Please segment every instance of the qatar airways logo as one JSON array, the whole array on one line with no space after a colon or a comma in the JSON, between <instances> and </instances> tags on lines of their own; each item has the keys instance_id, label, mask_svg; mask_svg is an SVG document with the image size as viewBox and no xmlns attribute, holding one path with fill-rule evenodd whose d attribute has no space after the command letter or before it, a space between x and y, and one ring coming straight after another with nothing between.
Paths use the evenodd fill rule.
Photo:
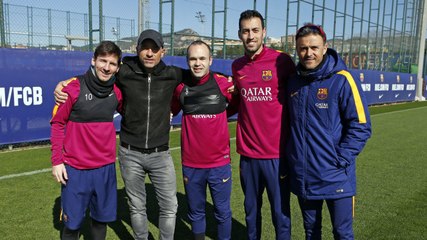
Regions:
<instances>
[{"instance_id":1,"label":"qatar airways logo","mask_svg":"<svg viewBox=\"0 0 427 240\"><path fill-rule=\"evenodd\" d=\"M195 114L190 116L193 118L196 119L213 119L217 117L216 115L212 114Z\"/></svg>"},{"instance_id":2,"label":"qatar airways logo","mask_svg":"<svg viewBox=\"0 0 427 240\"><path fill-rule=\"evenodd\" d=\"M247 101L250 102L257 102L268 101L272 101L273 99L271 91L271 87L254 87L250 88L242 88L240 91L241 96Z\"/></svg>"}]
</instances>

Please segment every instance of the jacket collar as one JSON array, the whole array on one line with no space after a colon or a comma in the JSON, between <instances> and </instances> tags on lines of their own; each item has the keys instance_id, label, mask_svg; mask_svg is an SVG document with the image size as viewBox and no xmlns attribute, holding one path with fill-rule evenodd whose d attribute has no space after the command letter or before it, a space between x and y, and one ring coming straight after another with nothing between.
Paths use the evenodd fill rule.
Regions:
<instances>
[{"instance_id":1,"label":"jacket collar","mask_svg":"<svg viewBox=\"0 0 427 240\"><path fill-rule=\"evenodd\" d=\"M325 79L330 77L336 73L342 70L346 70L347 68L343 60L339 57L338 53L334 49L328 48L326 53L322 62L319 66L312 70L307 70L298 62L297 69L297 74L301 77L313 81Z\"/></svg>"}]
</instances>

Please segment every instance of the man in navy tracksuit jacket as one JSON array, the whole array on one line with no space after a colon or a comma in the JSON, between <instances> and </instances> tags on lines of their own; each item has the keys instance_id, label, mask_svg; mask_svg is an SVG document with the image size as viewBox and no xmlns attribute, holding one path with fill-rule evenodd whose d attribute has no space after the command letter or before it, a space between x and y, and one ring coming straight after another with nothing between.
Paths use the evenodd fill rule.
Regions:
<instances>
[{"instance_id":1,"label":"man in navy tracksuit jacket","mask_svg":"<svg viewBox=\"0 0 427 240\"><path fill-rule=\"evenodd\" d=\"M355 159L362 150L371 134L371 127L368 109L359 81L351 76L342 60L334 50L327 47L325 33L321 27L313 24L306 24L296 32L296 47L299 60L297 67L297 74L288 82L287 95L289 109L290 131L286 154L290 165L290 179L292 192L297 195L303 216L306 239L321 239L322 201L326 201L331 217L334 239L354 239L352 225L354 202L356 191Z\"/></svg>"}]
</instances>

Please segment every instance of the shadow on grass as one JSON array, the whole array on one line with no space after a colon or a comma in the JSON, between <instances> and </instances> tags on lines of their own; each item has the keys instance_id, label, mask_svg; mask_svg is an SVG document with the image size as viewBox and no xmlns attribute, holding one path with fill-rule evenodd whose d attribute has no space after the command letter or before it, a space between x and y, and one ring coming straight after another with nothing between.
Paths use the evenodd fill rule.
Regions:
<instances>
[{"instance_id":1,"label":"shadow on grass","mask_svg":"<svg viewBox=\"0 0 427 240\"><path fill-rule=\"evenodd\" d=\"M193 239L193 235L191 231L191 224L187 216L188 207L186 198L185 194L177 192L178 204L178 209L176 226L175 235L175 239ZM208 202L206 204L206 231L205 235L210 239L217 239L217 225L216 220L214 217L214 206ZM232 234L231 239L237 240L246 239L246 227L240 222L233 218L232 219Z\"/></svg>"},{"instance_id":2,"label":"shadow on grass","mask_svg":"<svg viewBox=\"0 0 427 240\"><path fill-rule=\"evenodd\" d=\"M114 231L118 238L122 240L133 239L133 233L129 232L125 224L131 226L129 211L125 189L117 189L118 193L117 220L107 225ZM187 212L188 208L185 195L179 192L177 193L178 203L178 208L175 233L175 239L192 239L191 225L187 217ZM147 220L158 228L159 213L159 209L156 198L154 188L152 184L146 184L147 198ZM206 205L206 225L207 227L206 236L212 239L217 239L216 221L214 217L214 209L212 204L208 203ZM55 199L55 200L52 212L53 227L58 230L58 237L59 239L62 233L63 225L60 220L61 208L61 198L59 197ZM233 218L232 223L232 239L245 239L246 233L246 229L244 225ZM80 233L83 239L91 239L90 228L90 218L88 212ZM155 240L152 232L149 232L148 240Z\"/></svg>"}]
</instances>

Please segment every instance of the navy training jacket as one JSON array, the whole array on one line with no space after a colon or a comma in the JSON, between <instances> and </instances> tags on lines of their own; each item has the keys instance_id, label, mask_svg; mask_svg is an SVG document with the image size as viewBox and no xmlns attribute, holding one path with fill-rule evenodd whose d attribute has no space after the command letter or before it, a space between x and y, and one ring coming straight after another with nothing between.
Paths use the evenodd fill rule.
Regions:
<instances>
[{"instance_id":1,"label":"navy training jacket","mask_svg":"<svg viewBox=\"0 0 427 240\"><path fill-rule=\"evenodd\" d=\"M367 103L358 80L353 79L345 64L333 49L328 49L323 64L320 68L309 73L302 74L301 65L297 66L298 73L292 77L288 83L287 92L288 107L290 124L290 134L286 150L287 159L290 167L291 190L296 195L310 200L335 199L356 195L356 158L363 148L371 134L371 123Z\"/></svg>"}]
</instances>

